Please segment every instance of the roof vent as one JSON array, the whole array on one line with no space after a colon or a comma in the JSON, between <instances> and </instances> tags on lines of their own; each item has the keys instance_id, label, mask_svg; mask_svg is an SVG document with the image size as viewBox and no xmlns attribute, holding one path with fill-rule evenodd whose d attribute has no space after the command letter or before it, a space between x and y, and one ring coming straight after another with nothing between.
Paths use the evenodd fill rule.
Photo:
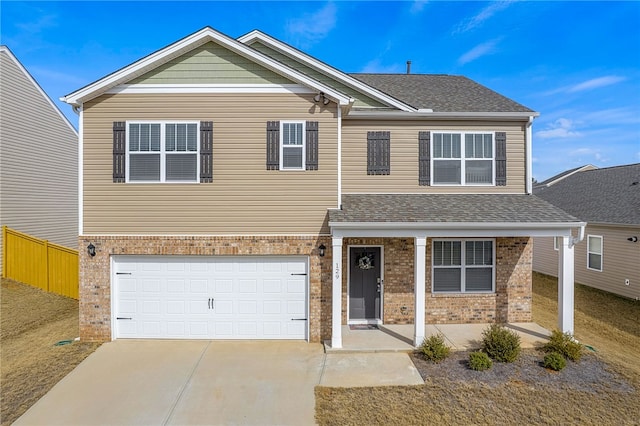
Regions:
<instances>
[{"instance_id":1,"label":"roof vent","mask_svg":"<svg viewBox=\"0 0 640 426\"><path fill-rule=\"evenodd\" d=\"M407 67L406 68L406 74L410 74L411 72L411 62L409 59L406 63Z\"/></svg>"}]
</instances>

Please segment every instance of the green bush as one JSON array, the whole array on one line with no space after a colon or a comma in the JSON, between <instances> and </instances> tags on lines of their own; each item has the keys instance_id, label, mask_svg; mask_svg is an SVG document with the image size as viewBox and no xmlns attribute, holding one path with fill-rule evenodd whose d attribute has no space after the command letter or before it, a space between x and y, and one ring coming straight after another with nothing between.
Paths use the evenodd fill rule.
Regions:
<instances>
[{"instance_id":1,"label":"green bush","mask_svg":"<svg viewBox=\"0 0 640 426\"><path fill-rule=\"evenodd\" d=\"M520 336L514 331L510 330L499 324L493 324L483 331L483 336L482 349L489 357L498 362L513 362L518 358L521 349L520 344Z\"/></svg>"},{"instance_id":2,"label":"green bush","mask_svg":"<svg viewBox=\"0 0 640 426\"><path fill-rule=\"evenodd\" d=\"M423 355L425 359L433 362L438 363L442 361L448 357L450 353L450 348L444 342L444 336L441 334L434 334L429 337L424 339L421 345L417 350Z\"/></svg>"},{"instance_id":3,"label":"green bush","mask_svg":"<svg viewBox=\"0 0 640 426\"><path fill-rule=\"evenodd\" d=\"M580 360L583 350L583 346L576 341L571 333L564 333L557 329L552 331L549 341L542 348L544 351L549 353L556 352L568 359L575 362Z\"/></svg>"},{"instance_id":4,"label":"green bush","mask_svg":"<svg viewBox=\"0 0 640 426\"><path fill-rule=\"evenodd\" d=\"M546 354L544 358L543 363L544 367L557 371L563 370L566 366L566 362L565 357L561 354L557 352L551 352Z\"/></svg>"},{"instance_id":5,"label":"green bush","mask_svg":"<svg viewBox=\"0 0 640 426\"><path fill-rule=\"evenodd\" d=\"M488 369L492 367L492 361L486 353L479 351L471 352L469 356L469 368L476 371L483 371Z\"/></svg>"}]
</instances>

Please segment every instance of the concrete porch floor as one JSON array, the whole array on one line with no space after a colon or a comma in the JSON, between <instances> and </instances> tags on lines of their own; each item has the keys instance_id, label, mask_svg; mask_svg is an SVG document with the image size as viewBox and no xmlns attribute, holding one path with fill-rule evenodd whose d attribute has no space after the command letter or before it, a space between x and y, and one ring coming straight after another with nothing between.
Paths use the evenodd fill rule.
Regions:
<instances>
[{"instance_id":1,"label":"concrete porch floor","mask_svg":"<svg viewBox=\"0 0 640 426\"><path fill-rule=\"evenodd\" d=\"M331 341L324 341L325 353L392 352L410 352L414 351L413 340L414 325L408 325L379 325L377 330L351 330L348 325L342 325L342 348L331 348ZM481 348L482 333L490 324L426 324L425 329L425 337L440 333L444 335L446 344L454 350L472 350ZM530 348L544 344L551 332L535 323L508 323L507 327L517 332L521 339L521 347Z\"/></svg>"}]
</instances>

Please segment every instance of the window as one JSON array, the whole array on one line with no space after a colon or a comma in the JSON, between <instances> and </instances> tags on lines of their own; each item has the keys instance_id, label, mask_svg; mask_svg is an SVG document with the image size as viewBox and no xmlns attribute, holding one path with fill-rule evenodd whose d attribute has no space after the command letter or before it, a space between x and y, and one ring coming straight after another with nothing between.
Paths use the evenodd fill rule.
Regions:
<instances>
[{"instance_id":1,"label":"window","mask_svg":"<svg viewBox=\"0 0 640 426\"><path fill-rule=\"evenodd\" d=\"M603 241L603 236L595 236L589 235L587 239L587 268L598 271L602 271Z\"/></svg>"},{"instance_id":2,"label":"window","mask_svg":"<svg viewBox=\"0 0 640 426\"><path fill-rule=\"evenodd\" d=\"M494 185L494 133L440 132L434 132L432 136L432 148L431 157L433 166L431 182L435 185Z\"/></svg>"},{"instance_id":3,"label":"window","mask_svg":"<svg viewBox=\"0 0 640 426\"><path fill-rule=\"evenodd\" d=\"M280 133L281 137L280 144L281 153L280 157L281 161L280 166L280 170L304 170L305 168L304 160L305 156L304 150L305 146L305 135L304 122L281 122L281 129Z\"/></svg>"},{"instance_id":4,"label":"window","mask_svg":"<svg viewBox=\"0 0 640 426\"><path fill-rule=\"evenodd\" d=\"M198 182L198 158L199 136L198 123L191 123L129 122L127 130L127 182Z\"/></svg>"},{"instance_id":5,"label":"window","mask_svg":"<svg viewBox=\"0 0 640 426\"><path fill-rule=\"evenodd\" d=\"M434 240L433 245L432 261L433 267L433 293L452 293L450 292L463 293L494 292L494 242L490 240Z\"/></svg>"}]
</instances>

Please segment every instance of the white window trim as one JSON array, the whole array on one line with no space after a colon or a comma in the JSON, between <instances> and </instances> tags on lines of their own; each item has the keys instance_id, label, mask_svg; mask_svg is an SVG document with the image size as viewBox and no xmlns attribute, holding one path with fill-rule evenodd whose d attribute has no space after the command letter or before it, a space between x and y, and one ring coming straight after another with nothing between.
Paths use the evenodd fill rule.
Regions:
<instances>
[{"instance_id":1,"label":"white window trim","mask_svg":"<svg viewBox=\"0 0 640 426\"><path fill-rule=\"evenodd\" d=\"M604 262L604 245L603 236L595 235L587 235L587 244L586 257L587 257L586 261L587 269L598 272L603 272ZM600 239L600 244L601 252L599 253L591 252L590 247L590 238L596 238ZM590 254L600 255L600 269L590 267L589 258Z\"/></svg>"},{"instance_id":2,"label":"white window trim","mask_svg":"<svg viewBox=\"0 0 640 426\"><path fill-rule=\"evenodd\" d=\"M294 120L282 121L281 119L280 123L279 136L279 171L306 171L306 121ZM285 124L302 124L302 144L301 148L302 152L302 162L300 168L286 168L283 166L284 158L284 146L283 141L284 137L284 133L283 129Z\"/></svg>"},{"instance_id":3,"label":"white window trim","mask_svg":"<svg viewBox=\"0 0 640 426\"><path fill-rule=\"evenodd\" d=\"M561 237L553 237L554 249L556 251L560 250L559 249L559 238Z\"/></svg>"},{"instance_id":4,"label":"white window trim","mask_svg":"<svg viewBox=\"0 0 640 426\"><path fill-rule=\"evenodd\" d=\"M432 186L453 186L457 187L462 186L476 186L483 187L496 186L495 181L496 167L495 163L496 151L496 131L462 131L440 130L431 131L430 146L430 181ZM492 134L492 155L491 159L485 158L487 159L465 158L466 153L465 134ZM459 134L461 137L460 158L434 158L434 134ZM443 183L437 183L434 178L435 172L435 167L434 162L440 160L460 160L461 164L461 184ZM492 166L491 183L466 183L466 160L480 160L491 161Z\"/></svg>"},{"instance_id":5,"label":"white window trim","mask_svg":"<svg viewBox=\"0 0 640 426\"><path fill-rule=\"evenodd\" d=\"M431 245L431 291L432 295L467 295L490 294L495 294L496 290L496 242L495 238L468 238L464 239L450 238L433 238ZM466 291L465 274L465 268L485 268L489 265L465 265L466 255L466 247L465 245L467 241L491 241L493 246L492 255L492 289L489 291ZM442 241L455 241L463 243L461 247L461 266L436 266L433 264L434 258L433 252L434 252L435 243ZM461 291L449 292L451 291L435 291L435 269L444 269L447 268L461 268Z\"/></svg>"},{"instance_id":6,"label":"white window trim","mask_svg":"<svg viewBox=\"0 0 640 426\"><path fill-rule=\"evenodd\" d=\"M139 184L157 184L161 183L166 184L192 184L200 182L200 121L168 120L159 121L155 120L132 120L126 122L126 150L125 154L126 174L126 183ZM160 124L160 151L156 153L160 154L160 181L131 181L129 177L130 173L130 157L131 153L129 149L130 124ZM170 181L166 181L166 143L165 138L166 128L165 124L196 124L196 151L187 153L196 155L196 178L192 181L178 181L174 180ZM149 153L156 152L151 150ZM177 152L171 152L172 154Z\"/></svg>"}]
</instances>

